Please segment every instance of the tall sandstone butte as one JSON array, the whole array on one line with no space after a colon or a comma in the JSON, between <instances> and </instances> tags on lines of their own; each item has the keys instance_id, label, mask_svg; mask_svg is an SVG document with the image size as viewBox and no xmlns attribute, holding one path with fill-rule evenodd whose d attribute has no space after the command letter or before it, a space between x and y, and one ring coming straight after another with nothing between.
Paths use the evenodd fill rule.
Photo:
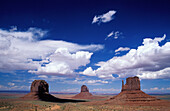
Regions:
<instances>
[{"instance_id":1,"label":"tall sandstone butte","mask_svg":"<svg viewBox=\"0 0 170 111\"><path fill-rule=\"evenodd\" d=\"M44 80L34 80L31 85L30 91L31 89L30 93L29 93L23 97L20 98L24 99L35 100L40 100L52 102L63 102L61 103L68 102L85 102L80 100L63 99L58 98L53 96L54 95L49 94L49 87L48 83Z\"/></svg>"},{"instance_id":2,"label":"tall sandstone butte","mask_svg":"<svg viewBox=\"0 0 170 111\"><path fill-rule=\"evenodd\" d=\"M138 77L136 76L134 77L130 77L126 79L126 83L124 86L124 82L122 79L122 90L120 91L129 91L136 90L140 90L140 81Z\"/></svg>"},{"instance_id":3,"label":"tall sandstone butte","mask_svg":"<svg viewBox=\"0 0 170 111\"><path fill-rule=\"evenodd\" d=\"M29 93L23 97L21 98L26 99L40 100L46 98L47 99L51 98L49 99L53 98L53 96L49 94L49 87L48 83L44 80L34 80L31 85L30 92L31 93Z\"/></svg>"},{"instance_id":4,"label":"tall sandstone butte","mask_svg":"<svg viewBox=\"0 0 170 111\"><path fill-rule=\"evenodd\" d=\"M126 101L131 102L139 102L154 101L159 100L147 94L142 91L141 92L140 85L140 81L138 77L136 76L134 77L129 77L126 79L126 83L124 86L124 81L122 81L122 89L120 93L116 96L113 97L109 100L115 100L117 102L126 102L124 101L128 102Z\"/></svg>"},{"instance_id":5,"label":"tall sandstone butte","mask_svg":"<svg viewBox=\"0 0 170 111\"><path fill-rule=\"evenodd\" d=\"M49 87L48 83L44 80L34 80L31 85L31 92L38 93L36 94L45 93L49 93Z\"/></svg>"},{"instance_id":6,"label":"tall sandstone butte","mask_svg":"<svg viewBox=\"0 0 170 111\"><path fill-rule=\"evenodd\" d=\"M89 92L89 90L86 85L82 85L81 88L81 92Z\"/></svg>"}]
</instances>

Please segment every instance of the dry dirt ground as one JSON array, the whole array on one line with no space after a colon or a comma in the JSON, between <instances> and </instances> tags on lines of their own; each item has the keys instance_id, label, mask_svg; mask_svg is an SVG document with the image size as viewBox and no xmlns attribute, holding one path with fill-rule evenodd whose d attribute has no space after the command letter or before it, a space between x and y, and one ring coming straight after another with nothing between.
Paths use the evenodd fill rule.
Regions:
<instances>
[{"instance_id":1,"label":"dry dirt ground","mask_svg":"<svg viewBox=\"0 0 170 111\"><path fill-rule=\"evenodd\" d=\"M104 97L99 99L95 99L85 100L88 102L70 103L72 102L66 103L48 102L36 100L35 101L27 100L23 100L19 98L23 96L23 94L0 94L0 111L170 111L170 96L168 95L163 95L159 96L155 95L157 97L166 100L161 101L158 103L156 103L150 104L146 102L145 104L138 103L126 103L122 104L117 103L114 101L106 101L110 98L114 96L102 96ZM74 96L75 95L54 95L59 98L68 99Z\"/></svg>"}]
</instances>

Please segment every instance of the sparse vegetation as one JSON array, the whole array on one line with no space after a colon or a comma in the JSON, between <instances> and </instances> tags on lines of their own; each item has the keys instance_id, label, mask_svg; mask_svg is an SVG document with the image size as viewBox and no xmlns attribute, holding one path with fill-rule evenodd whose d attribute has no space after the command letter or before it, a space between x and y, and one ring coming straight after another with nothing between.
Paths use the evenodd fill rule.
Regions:
<instances>
[{"instance_id":1,"label":"sparse vegetation","mask_svg":"<svg viewBox=\"0 0 170 111\"><path fill-rule=\"evenodd\" d=\"M62 103L48 102L36 100L35 101L23 100L18 99L18 97L17 96L14 100L13 96L8 96L8 98L3 97L4 99L1 98L0 101L0 111L163 111L170 110L170 106L153 106L135 105L125 105L107 104L98 105L96 104L85 104L90 102L78 103ZM165 99L169 98L169 95L164 95L160 97ZM95 101L103 101L103 99L99 99ZM88 100L93 102L96 100ZM64 96L63 94L62 96Z\"/></svg>"}]
</instances>

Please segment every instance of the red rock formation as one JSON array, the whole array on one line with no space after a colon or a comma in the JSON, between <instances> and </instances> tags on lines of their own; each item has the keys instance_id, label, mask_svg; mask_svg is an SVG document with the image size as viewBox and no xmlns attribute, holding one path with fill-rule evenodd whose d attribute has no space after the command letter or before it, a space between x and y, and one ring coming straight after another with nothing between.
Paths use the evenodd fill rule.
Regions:
<instances>
[{"instance_id":1,"label":"red rock formation","mask_svg":"<svg viewBox=\"0 0 170 111\"><path fill-rule=\"evenodd\" d=\"M94 96L90 93L89 94L89 90L86 85L82 85L81 88L81 92L73 97L73 98L82 99L92 99L96 97Z\"/></svg>"},{"instance_id":2,"label":"red rock formation","mask_svg":"<svg viewBox=\"0 0 170 111\"><path fill-rule=\"evenodd\" d=\"M122 89L120 93L116 96L112 97L111 100L114 100L118 102L127 102L125 101L132 102L136 102L151 101L155 101L159 99L156 99L156 98L149 95L148 95L142 91L140 89L140 82L139 78L135 76L136 77L130 77L126 79L126 83L124 86L124 81L122 81Z\"/></svg>"},{"instance_id":3,"label":"red rock formation","mask_svg":"<svg viewBox=\"0 0 170 111\"><path fill-rule=\"evenodd\" d=\"M26 99L30 99L37 100L41 99L42 96L46 95L46 96L50 95L49 92L49 87L48 83L44 80L34 80L31 85L31 86L30 90L32 91L23 97L22 98Z\"/></svg>"},{"instance_id":4,"label":"red rock formation","mask_svg":"<svg viewBox=\"0 0 170 111\"><path fill-rule=\"evenodd\" d=\"M40 100L52 102L63 102L61 103L68 102L85 102L80 100L63 99L57 98L50 94L49 93L49 87L48 83L44 80L34 80L31 85L31 92L24 96L25 97L21 97L22 99L31 100Z\"/></svg>"},{"instance_id":5,"label":"red rock formation","mask_svg":"<svg viewBox=\"0 0 170 111\"><path fill-rule=\"evenodd\" d=\"M81 92L89 92L89 90L86 85L82 85L81 88Z\"/></svg>"},{"instance_id":6,"label":"red rock formation","mask_svg":"<svg viewBox=\"0 0 170 111\"><path fill-rule=\"evenodd\" d=\"M126 91L130 90L128 91L136 90L140 90L140 81L138 77L136 76L134 77L130 77L126 79L126 84L124 85L123 79L122 82L122 91Z\"/></svg>"},{"instance_id":7,"label":"red rock formation","mask_svg":"<svg viewBox=\"0 0 170 111\"><path fill-rule=\"evenodd\" d=\"M31 85L31 92L40 93L49 93L49 87L48 83L44 80L34 80Z\"/></svg>"}]
</instances>

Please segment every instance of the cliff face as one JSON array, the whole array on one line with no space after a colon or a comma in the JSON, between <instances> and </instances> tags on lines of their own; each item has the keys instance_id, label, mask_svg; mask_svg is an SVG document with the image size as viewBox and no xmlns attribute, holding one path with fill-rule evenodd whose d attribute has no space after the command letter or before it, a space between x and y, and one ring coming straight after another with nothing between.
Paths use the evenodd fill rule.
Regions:
<instances>
[{"instance_id":1,"label":"cliff face","mask_svg":"<svg viewBox=\"0 0 170 111\"><path fill-rule=\"evenodd\" d=\"M113 100L117 102L143 102L150 101L154 101L159 100L147 94L142 91L141 92L140 86L140 82L139 78L135 76L136 77L129 77L126 79L126 83L124 86L124 82L122 79L122 89L120 93L116 96L113 97L109 100Z\"/></svg>"},{"instance_id":2,"label":"cliff face","mask_svg":"<svg viewBox=\"0 0 170 111\"><path fill-rule=\"evenodd\" d=\"M47 99L51 100L49 99L55 99L55 97L53 97L53 96L49 94L49 87L48 83L44 80L34 80L31 85L30 92L31 93L29 93L23 97L22 96L23 99L38 100L45 100L43 99L49 100Z\"/></svg>"},{"instance_id":3,"label":"cliff face","mask_svg":"<svg viewBox=\"0 0 170 111\"><path fill-rule=\"evenodd\" d=\"M81 88L81 92L89 92L89 90L86 85L82 85Z\"/></svg>"},{"instance_id":4,"label":"cliff face","mask_svg":"<svg viewBox=\"0 0 170 111\"><path fill-rule=\"evenodd\" d=\"M124 85L123 79L122 82L122 91L129 91L136 90L140 90L140 81L138 77L136 76L134 77L130 77L126 79L126 84Z\"/></svg>"},{"instance_id":5,"label":"cliff face","mask_svg":"<svg viewBox=\"0 0 170 111\"><path fill-rule=\"evenodd\" d=\"M34 80L31 85L31 92L38 93L38 94L43 93L49 93L49 87L48 83L44 80Z\"/></svg>"}]
</instances>

